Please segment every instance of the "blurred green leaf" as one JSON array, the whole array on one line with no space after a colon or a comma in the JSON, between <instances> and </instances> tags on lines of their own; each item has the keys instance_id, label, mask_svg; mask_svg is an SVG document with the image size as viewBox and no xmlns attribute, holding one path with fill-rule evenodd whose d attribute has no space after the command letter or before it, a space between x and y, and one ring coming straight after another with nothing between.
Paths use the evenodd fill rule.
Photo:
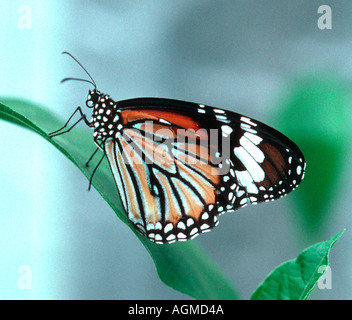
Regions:
<instances>
[{"instance_id":1,"label":"blurred green leaf","mask_svg":"<svg viewBox=\"0 0 352 320\"><path fill-rule=\"evenodd\" d=\"M93 185L115 212L120 219L130 227L150 254L154 262L161 280L174 289L198 299L237 299L237 295L229 282L197 243L193 240L183 243L159 245L153 243L137 232L127 218L122 208L112 174L106 160L99 168L93 179ZM47 110L32 103L13 99L1 99L0 108L0 118L32 130L43 137L58 149L79 168L89 180L94 164L87 168L85 163L96 148L90 132L81 130L77 127L69 133L50 139L47 134L61 127L66 122L57 118Z\"/></svg>"},{"instance_id":2,"label":"blurred green leaf","mask_svg":"<svg viewBox=\"0 0 352 320\"><path fill-rule=\"evenodd\" d=\"M283 99L279 104L278 118L280 119L280 129L300 147L306 159L307 165L305 177L298 192L294 193L303 225L307 231L315 232L323 229L328 214L334 212L332 208L335 199L341 190L340 186L345 172L350 147L352 119L351 115L351 94L350 85L341 79L324 74L315 74L299 78L289 83Z\"/></svg>"},{"instance_id":3,"label":"blurred green leaf","mask_svg":"<svg viewBox=\"0 0 352 320\"><path fill-rule=\"evenodd\" d=\"M311 292L317 284L320 277L324 274L329 263L328 258L329 253L336 241L340 238L344 231L343 229L340 233L326 241L314 245L304 250L296 259L286 262L275 269L256 290L251 297L252 300L304 300L308 298ZM323 266L323 270L319 269Z\"/></svg>"}]
</instances>

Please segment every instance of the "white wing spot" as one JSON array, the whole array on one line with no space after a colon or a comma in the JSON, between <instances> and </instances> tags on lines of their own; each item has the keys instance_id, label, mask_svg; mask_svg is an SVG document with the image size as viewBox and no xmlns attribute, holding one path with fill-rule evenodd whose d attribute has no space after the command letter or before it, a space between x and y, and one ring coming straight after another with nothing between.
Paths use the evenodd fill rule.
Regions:
<instances>
[{"instance_id":1,"label":"white wing spot","mask_svg":"<svg viewBox=\"0 0 352 320\"><path fill-rule=\"evenodd\" d=\"M239 182L241 186L245 187L248 193L251 193L258 194L259 191L252 178L248 171L237 171L236 169L236 175Z\"/></svg>"},{"instance_id":2,"label":"white wing spot","mask_svg":"<svg viewBox=\"0 0 352 320\"><path fill-rule=\"evenodd\" d=\"M242 200L241 198L240 205L243 205L247 203L247 198L243 198Z\"/></svg>"},{"instance_id":3,"label":"white wing spot","mask_svg":"<svg viewBox=\"0 0 352 320\"><path fill-rule=\"evenodd\" d=\"M221 128L223 132L224 133L228 135L229 135L231 134L233 130L230 126L226 125L222 125Z\"/></svg>"},{"instance_id":4,"label":"white wing spot","mask_svg":"<svg viewBox=\"0 0 352 320\"><path fill-rule=\"evenodd\" d=\"M302 167L301 166L297 166L296 171L298 175L300 175L302 171Z\"/></svg>"},{"instance_id":5,"label":"white wing spot","mask_svg":"<svg viewBox=\"0 0 352 320\"><path fill-rule=\"evenodd\" d=\"M259 133L258 132L250 127L248 124L242 123L240 125L241 129L242 129L248 132L255 134Z\"/></svg>"},{"instance_id":6,"label":"white wing spot","mask_svg":"<svg viewBox=\"0 0 352 320\"><path fill-rule=\"evenodd\" d=\"M246 133L245 131L244 136L247 138L253 143L256 145L258 145L263 139L257 135L247 132Z\"/></svg>"},{"instance_id":7,"label":"white wing spot","mask_svg":"<svg viewBox=\"0 0 352 320\"><path fill-rule=\"evenodd\" d=\"M177 234L177 238L182 241L182 240L186 240L187 237L184 233L180 232Z\"/></svg>"},{"instance_id":8,"label":"white wing spot","mask_svg":"<svg viewBox=\"0 0 352 320\"><path fill-rule=\"evenodd\" d=\"M222 115L216 115L216 119L222 121L220 120L225 120L228 118L226 116Z\"/></svg>"},{"instance_id":9,"label":"white wing spot","mask_svg":"<svg viewBox=\"0 0 352 320\"><path fill-rule=\"evenodd\" d=\"M154 228L154 224L150 223L148 223L146 229L147 231L155 229Z\"/></svg>"},{"instance_id":10,"label":"white wing spot","mask_svg":"<svg viewBox=\"0 0 352 320\"><path fill-rule=\"evenodd\" d=\"M171 223L169 223L165 226L164 231L166 233L170 232L173 228L173 224Z\"/></svg>"},{"instance_id":11,"label":"white wing spot","mask_svg":"<svg viewBox=\"0 0 352 320\"><path fill-rule=\"evenodd\" d=\"M169 243L174 241L176 238L177 237L173 234L170 234L166 239Z\"/></svg>"},{"instance_id":12,"label":"white wing spot","mask_svg":"<svg viewBox=\"0 0 352 320\"><path fill-rule=\"evenodd\" d=\"M241 190L237 192L237 197L240 197L245 193L244 190Z\"/></svg>"},{"instance_id":13,"label":"white wing spot","mask_svg":"<svg viewBox=\"0 0 352 320\"><path fill-rule=\"evenodd\" d=\"M257 126L257 123L256 125L253 121L252 123L252 120L246 117L242 116L241 119L241 121L245 122L253 126Z\"/></svg>"},{"instance_id":14,"label":"white wing spot","mask_svg":"<svg viewBox=\"0 0 352 320\"><path fill-rule=\"evenodd\" d=\"M178 221L177 227L180 229L186 230L186 226L185 226L184 222L180 221L179 223Z\"/></svg>"},{"instance_id":15,"label":"white wing spot","mask_svg":"<svg viewBox=\"0 0 352 320\"><path fill-rule=\"evenodd\" d=\"M247 152L243 147L236 147L238 148L234 148L234 153L247 169L248 175L252 176L254 181L259 182L263 181L265 177L265 173L264 171L256 161L256 156L251 153ZM261 152L259 149L258 150Z\"/></svg>"},{"instance_id":16,"label":"white wing spot","mask_svg":"<svg viewBox=\"0 0 352 320\"><path fill-rule=\"evenodd\" d=\"M159 119L159 122L162 123L170 125L171 123L168 121L164 119Z\"/></svg>"},{"instance_id":17,"label":"white wing spot","mask_svg":"<svg viewBox=\"0 0 352 320\"><path fill-rule=\"evenodd\" d=\"M265 156L263 152L245 136L242 136L240 139L240 143L243 148L253 157L253 159L259 163L262 163L264 160Z\"/></svg>"},{"instance_id":18,"label":"white wing spot","mask_svg":"<svg viewBox=\"0 0 352 320\"><path fill-rule=\"evenodd\" d=\"M209 215L206 211L204 214L203 212L202 218L203 220L207 220L209 217Z\"/></svg>"}]
</instances>

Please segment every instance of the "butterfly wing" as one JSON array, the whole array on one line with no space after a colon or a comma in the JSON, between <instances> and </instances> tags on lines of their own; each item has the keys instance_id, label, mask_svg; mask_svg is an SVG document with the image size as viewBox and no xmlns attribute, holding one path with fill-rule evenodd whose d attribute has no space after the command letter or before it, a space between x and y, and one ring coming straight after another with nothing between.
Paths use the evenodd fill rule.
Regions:
<instances>
[{"instance_id":1,"label":"butterfly wing","mask_svg":"<svg viewBox=\"0 0 352 320\"><path fill-rule=\"evenodd\" d=\"M122 125L121 135L117 138L105 139L104 148L124 207L128 217L138 231L157 243L163 243L190 239L202 232L208 231L218 224L217 215L240 208L249 202L253 204L276 199L290 192L299 184L303 177L305 164L303 155L296 145L284 135L260 122L248 118L235 113L207 106L176 100L152 98L141 98L117 102L121 111Z\"/></svg>"}]
</instances>

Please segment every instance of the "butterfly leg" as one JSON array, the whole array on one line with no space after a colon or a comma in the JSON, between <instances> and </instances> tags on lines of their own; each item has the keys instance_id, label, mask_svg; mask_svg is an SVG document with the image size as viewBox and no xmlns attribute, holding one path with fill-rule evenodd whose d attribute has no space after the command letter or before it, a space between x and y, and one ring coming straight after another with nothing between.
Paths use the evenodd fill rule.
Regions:
<instances>
[{"instance_id":1,"label":"butterfly leg","mask_svg":"<svg viewBox=\"0 0 352 320\"><path fill-rule=\"evenodd\" d=\"M105 152L104 154L101 159L100 159L98 163L94 169L91 175L89 182L88 191L91 189L91 185L93 180L93 177L95 173L100 165L105 156ZM94 155L98 149L92 154ZM90 159L94 157L92 155Z\"/></svg>"},{"instance_id":2,"label":"butterfly leg","mask_svg":"<svg viewBox=\"0 0 352 320\"><path fill-rule=\"evenodd\" d=\"M76 109L66 122L64 126L57 130L48 134L50 138L63 134L68 132L74 127L82 120L89 126L90 124L82 110L81 107L77 107ZM79 112L81 116L79 120L74 123L70 128L65 131L61 132L60 131L67 127L68 124L73 117L77 112L77 111Z\"/></svg>"},{"instance_id":3,"label":"butterfly leg","mask_svg":"<svg viewBox=\"0 0 352 320\"><path fill-rule=\"evenodd\" d=\"M93 158L97 152L100 148L96 148L96 149L93 153L88 160L85 165L87 167L89 167L89 163Z\"/></svg>"},{"instance_id":4,"label":"butterfly leg","mask_svg":"<svg viewBox=\"0 0 352 320\"><path fill-rule=\"evenodd\" d=\"M101 145L95 141L95 143L96 143L98 147L96 149L93 153L88 160L85 165L87 167L89 167L89 163L93 158L98 151L99 150L103 150Z\"/></svg>"}]
</instances>

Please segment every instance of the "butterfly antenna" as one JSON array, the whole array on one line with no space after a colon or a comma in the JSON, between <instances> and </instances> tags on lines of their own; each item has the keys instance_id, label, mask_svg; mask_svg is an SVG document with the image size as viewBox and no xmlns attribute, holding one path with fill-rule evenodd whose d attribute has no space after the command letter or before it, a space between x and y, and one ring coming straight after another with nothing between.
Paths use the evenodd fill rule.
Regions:
<instances>
[{"instance_id":1,"label":"butterfly antenna","mask_svg":"<svg viewBox=\"0 0 352 320\"><path fill-rule=\"evenodd\" d=\"M80 81L87 82L91 84L96 88L95 82L94 84L92 81L85 79L78 78L68 77L69 78L65 78L60 81L60 83L63 83L70 80L75 80Z\"/></svg>"},{"instance_id":2,"label":"butterfly antenna","mask_svg":"<svg viewBox=\"0 0 352 320\"><path fill-rule=\"evenodd\" d=\"M88 80L76 78L66 78L61 81L61 83L62 83L68 80L79 80L91 83L96 88L96 85L94 80L89 73L77 59L70 53L66 51L63 51L62 54L66 54L70 56L72 59L76 61L79 66L83 69L92 81L93 82L91 82Z\"/></svg>"}]
</instances>

